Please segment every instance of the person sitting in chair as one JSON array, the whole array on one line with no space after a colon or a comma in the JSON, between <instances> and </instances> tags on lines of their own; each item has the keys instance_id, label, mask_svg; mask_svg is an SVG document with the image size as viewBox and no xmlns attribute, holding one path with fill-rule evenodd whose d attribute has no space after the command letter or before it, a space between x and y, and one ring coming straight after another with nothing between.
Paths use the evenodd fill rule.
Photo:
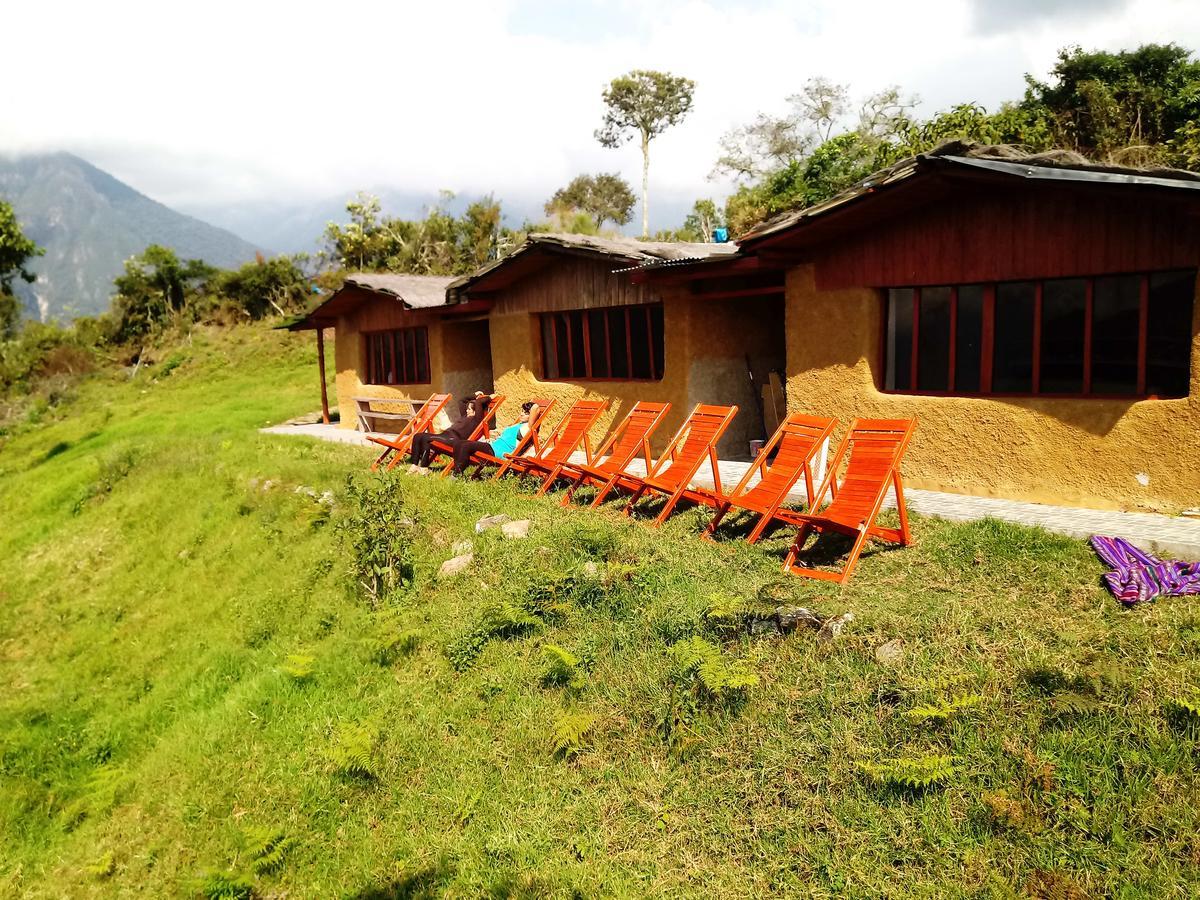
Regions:
<instances>
[{"instance_id":1,"label":"person sitting in chair","mask_svg":"<svg viewBox=\"0 0 1200 900\"><path fill-rule=\"evenodd\" d=\"M418 434L412 439L410 451L410 466L408 470L409 474L426 474L434 455L432 444L437 440L454 447L460 442L470 439L479 425L483 421L495 399L495 395L487 395L480 391L476 391L473 397L461 401L461 419L448 428L436 434L426 432Z\"/></svg>"},{"instance_id":2,"label":"person sitting in chair","mask_svg":"<svg viewBox=\"0 0 1200 900\"><path fill-rule=\"evenodd\" d=\"M528 436L531 418L537 415L538 406L532 402L526 402L521 405L522 412L516 423L492 435L489 441L480 441L462 440L454 445L454 475L463 474L473 454L480 451L502 460L506 454L513 453L522 439Z\"/></svg>"}]
</instances>

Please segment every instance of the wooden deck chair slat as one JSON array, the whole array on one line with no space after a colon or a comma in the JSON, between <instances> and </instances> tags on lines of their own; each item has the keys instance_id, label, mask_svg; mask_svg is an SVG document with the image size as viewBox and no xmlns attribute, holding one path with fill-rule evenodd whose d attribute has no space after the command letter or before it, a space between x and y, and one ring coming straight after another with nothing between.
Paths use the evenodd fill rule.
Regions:
<instances>
[{"instance_id":1,"label":"wooden deck chair slat","mask_svg":"<svg viewBox=\"0 0 1200 900\"><path fill-rule=\"evenodd\" d=\"M384 447L383 453L371 463L371 471L375 470L391 455L395 454L386 468L392 469L409 449L416 434L431 431L437 416L452 399L451 393L434 393L420 406L398 435L390 439L374 435L368 435L366 440Z\"/></svg>"},{"instance_id":2,"label":"wooden deck chair slat","mask_svg":"<svg viewBox=\"0 0 1200 900\"><path fill-rule=\"evenodd\" d=\"M704 532L705 538L711 538L723 518L731 509L738 508L759 514L759 519L747 539L751 543L756 542L767 530L795 484L804 477L808 506L812 507L815 491L811 465L836 426L838 420L796 413L785 419L761 451L736 487L727 495L701 489L687 492L685 498L714 506L714 515Z\"/></svg>"},{"instance_id":3,"label":"wooden deck chair slat","mask_svg":"<svg viewBox=\"0 0 1200 900\"><path fill-rule=\"evenodd\" d=\"M506 399L504 395L494 395L483 417L467 439L471 441L479 441L486 440L500 407ZM453 445L448 442L440 440L434 440L430 446L433 457L430 464L440 456L452 457L453 451ZM451 458L441 471L439 476L445 478L451 474L453 467L453 462Z\"/></svg>"},{"instance_id":4,"label":"wooden deck chair slat","mask_svg":"<svg viewBox=\"0 0 1200 900\"><path fill-rule=\"evenodd\" d=\"M533 455L514 456L507 460L508 468L527 474L542 476L556 474L581 444L585 447L585 459L590 463L593 458L589 432L609 405L607 400L581 400L574 403L543 445L541 452ZM503 474L503 469L497 472L496 478ZM539 490L539 495L545 492L546 486Z\"/></svg>"},{"instance_id":5,"label":"wooden deck chair slat","mask_svg":"<svg viewBox=\"0 0 1200 900\"><path fill-rule=\"evenodd\" d=\"M597 507L612 489L615 481L639 455L644 456L647 472L651 465L649 439L671 408L671 404L638 401L630 412L614 429L594 455L595 462L564 462L557 473L548 474L539 493L544 493L559 476L570 481L560 505L566 506L581 483L588 483L597 486L597 493L591 505Z\"/></svg>"},{"instance_id":6,"label":"wooden deck chair slat","mask_svg":"<svg viewBox=\"0 0 1200 900\"><path fill-rule=\"evenodd\" d=\"M805 513L791 513L780 517L797 525L797 533L783 566L786 570L802 576L843 583L851 576L868 539L875 538L908 545L911 541L900 470L900 465L916 427L916 420L859 420L854 421L840 444L811 509ZM841 571L816 570L795 564L810 533L829 530L856 538ZM875 524L889 489L895 491L900 528L891 530ZM846 458L846 475L838 486L838 472ZM832 497L827 507L820 507L826 493Z\"/></svg>"},{"instance_id":7,"label":"wooden deck chair slat","mask_svg":"<svg viewBox=\"0 0 1200 900\"><path fill-rule=\"evenodd\" d=\"M619 477L616 484L633 492L624 510L628 516L644 495L658 493L666 496L664 507L652 524L657 527L671 515L695 475L706 460L710 463L716 490L721 491L716 445L731 423L738 410L737 406L726 407L698 404L678 431L664 452L656 461L646 477L642 478L626 474Z\"/></svg>"},{"instance_id":8,"label":"wooden deck chair slat","mask_svg":"<svg viewBox=\"0 0 1200 900\"><path fill-rule=\"evenodd\" d=\"M540 430L550 412L554 408L556 401L551 398L534 398L530 401L536 405L537 413L531 417L527 434L519 440L513 454L521 455L532 446L535 452L540 452L542 444L540 434ZM507 460L500 459L489 453L475 452L468 461L467 466L474 466L471 478L479 478L485 466L497 466L506 469Z\"/></svg>"}]
</instances>

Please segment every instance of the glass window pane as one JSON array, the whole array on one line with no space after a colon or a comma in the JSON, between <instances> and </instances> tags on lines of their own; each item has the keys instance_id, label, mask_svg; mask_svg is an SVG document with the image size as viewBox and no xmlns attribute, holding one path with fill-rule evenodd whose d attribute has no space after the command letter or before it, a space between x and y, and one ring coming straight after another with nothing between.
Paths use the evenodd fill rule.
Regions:
<instances>
[{"instance_id":1,"label":"glass window pane","mask_svg":"<svg viewBox=\"0 0 1200 900\"><path fill-rule=\"evenodd\" d=\"M662 378L665 368L664 327L664 307L660 304L655 304L651 309L652 346L654 353L654 368L653 377L657 379Z\"/></svg>"},{"instance_id":2,"label":"glass window pane","mask_svg":"<svg viewBox=\"0 0 1200 900\"><path fill-rule=\"evenodd\" d=\"M417 330L418 383L430 383L429 371L428 348L428 332L427 328L422 327Z\"/></svg>"},{"instance_id":3,"label":"glass window pane","mask_svg":"<svg viewBox=\"0 0 1200 900\"><path fill-rule=\"evenodd\" d=\"M557 358L557 372L556 377L561 378L570 377L570 356L568 350L568 317L563 314L555 314L554 318Z\"/></svg>"},{"instance_id":4,"label":"glass window pane","mask_svg":"<svg viewBox=\"0 0 1200 900\"><path fill-rule=\"evenodd\" d=\"M1085 279L1062 279L1044 282L1043 289L1041 336L1040 393L1078 394L1083 391L1086 284Z\"/></svg>"},{"instance_id":5,"label":"glass window pane","mask_svg":"<svg viewBox=\"0 0 1200 900\"><path fill-rule=\"evenodd\" d=\"M582 312L576 311L565 314L568 322L570 338L570 376L574 378L586 377L585 355Z\"/></svg>"},{"instance_id":6,"label":"glass window pane","mask_svg":"<svg viewBox=\"0 0 1200 900\"><path fill-rule=\"evenodd\" d=\"M1150 276L1147 326L1146 393L1162 397L1186 397L1189 392L1191 343L1196 274L1195 270L1178 272L1157 273Z\"/></svg>"},{"instance_id":7,"label":"glass window pane","mask_svg":"<svg viewBox=\"0 0 1200 900\"><path fill-rule=\"evenodd\" d=\"M995 301L992 390L996 393L1029 393L1032 389L1033 336L1035 301L1035 285L1031 282L997 284Z\"/></svg>"},{"instance_id":8,"label":"glass window pane","mask_svg":"<svg viewBox=\"0 0 1200 900\"><path fill-rule=\"evenodd\" d=\"M955 392L975 393L980 390L981 349L984 288L978 285L958 287L955 344Z\"/></svg>"},{"instance_id":9,"label":"glass window pane","mask_svg":"<svg viewBox=\"0 0 1200 900\"><path fill-rule=\"evenodd\" d=\"M944 391L948 389L950 330L950 289L946 287L929 287L920 289L918 343L918 391Z\"/></svg>"},{"instance_id":10,"label":"glass window pane","mask_svg":"<svg viewBox=\"0 0 1200 900\"><path fill-rule=\"evenodd\" d=\"M1092 392L1096 394L1132 395L1137 391L1137 355L1138 347L1140 275L1126 275L1094 279L1093 298L1092 350Z\"/></svg>"},{"instance_id":11,"label":"glass window pane","mask_svg":"<svg viewBox=\"0 0 1200 900\"><path fill-rule=\"evenodd\" d=\"M912 338L913 289L889 289L887 304L886 364L885 377L885 389L903 391L911 389Z\"/></svg>"},{"instance_id":12,"label":"glass window pane","mask_svg":"<svg viewBox=\"0 0 1200 900\"><path fill-rule=\"evenodd\" d=\"M650 357L650 337L645 306L636 306L629 308L629 319L632 359L632 378L637 379L647 379L651 378Z\"/></svg>"},{"instance_id":13,"label":"glass window pane","mask_svg":"<svg viewBox=\"0 0 1200 900\"><path fill-rule=\"evenodd\" d=\"M630 378L629 358L627 340L627 308L608 309L608 317L610 333L612 357L612 373L615 378Z\"/></svg>"},{"instance_id":14,"label":"glass window pane","mask_svg":"<svg viewBox=\"0 0 1200 900\"><path fill-rule=\"evenodd\" d=\"M605 310L592 310L587 312L588 326L588 341L591 363L591 377L598 378L608 378L611 374L608 361L606 334L607 315Z\"/></svg>"},{"instance_id":15,"label":"glass window pane","mask_svg":"<svg viewBox=\"0 0 1200 900\"><path fill-rule=\"evenodd\" d=\"M553 316L544 314L540 317L542 334L542 345L543 377L548 380L558 378L556 350L554 339Z\"/></svg>"}]
</instances>

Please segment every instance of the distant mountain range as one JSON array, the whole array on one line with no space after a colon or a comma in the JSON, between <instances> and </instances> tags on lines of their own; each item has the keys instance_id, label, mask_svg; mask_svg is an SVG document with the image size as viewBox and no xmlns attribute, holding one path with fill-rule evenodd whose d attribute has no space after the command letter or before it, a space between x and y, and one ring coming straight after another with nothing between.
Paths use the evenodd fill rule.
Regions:
<instances>
[{"instance_id":1,"label":"distant mountain range","mask_svg":"<svg viewBox=\"0 0 1200 900\"><path fill-rule=\"evenodd\" d=\"M121 272L124 261L154 242L172 248L184 259L197 258L217 266L234 267L254 258L257 247L232 233L166 207L78 157L66 152L8 158L0 156L0 197L11 203L26 234L47 252L33 261L30 267L38 276L36 284L15 283L29 314L44 320L64 320L104 312L109 306L113 278Z\"/></svg>"}]
</instances>

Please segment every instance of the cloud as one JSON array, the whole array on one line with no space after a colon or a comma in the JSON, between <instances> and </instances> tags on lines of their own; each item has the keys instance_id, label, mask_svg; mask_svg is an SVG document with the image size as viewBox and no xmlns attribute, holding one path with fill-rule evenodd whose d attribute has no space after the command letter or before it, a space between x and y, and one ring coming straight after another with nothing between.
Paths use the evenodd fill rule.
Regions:
<instances>
[{"instance_id":1,"label":"cloud","mask_svg":"<svg viewBox=\"0 0 1200 900\"><path fill-rule=\"evenodd\" d=\"M901 15L892 0L811 0L802 7L788 0L583 0L580 5L536 0L460 0L438 3L350 0L339 3L208 0L203 4L164 4L159 0L42 0L6 10L6 68L30 75L6 97L0 124L0 150L71 149L162 202L192 209L275 200L301 202L383 185L423 196L444 188L473 195L490 191L531 208L580 171L619 171L636 186L641 174L637 145L607 151L592 139L601 117L600 90L609 79L633 67L662 69L697 80L694 113L653 143L651 151L652 228L678 225L657 216L653 197L721 196L730 185L707 181L721 133L763 111L783 112L786 97L816 74L849 84L859 96L893 83L921 95L926 114L968 99L990 107L1021 95L1025 71L1044 76L1066 44L1115 48L1155 39L1200 46L1200 25L1187 0L1136 0L1131 4L1103 3L1072 19L1026 13L1019 28L979 31L978 14L995 7L987 0L938 0Z\"/></svg>"},{"instance_id":2,"label":"cloud","mask_svg":"<svg viewBox=\"0 0 1200 900\"><path fill-rule=\"evenodd\" d=\"M1131 0L970 0L972 22L979 33L997 33L1027 30L1033 24L1042 21L1077 21L1077 17L1098 18L1133 5Z\"/></svg>"}]
</instances>

